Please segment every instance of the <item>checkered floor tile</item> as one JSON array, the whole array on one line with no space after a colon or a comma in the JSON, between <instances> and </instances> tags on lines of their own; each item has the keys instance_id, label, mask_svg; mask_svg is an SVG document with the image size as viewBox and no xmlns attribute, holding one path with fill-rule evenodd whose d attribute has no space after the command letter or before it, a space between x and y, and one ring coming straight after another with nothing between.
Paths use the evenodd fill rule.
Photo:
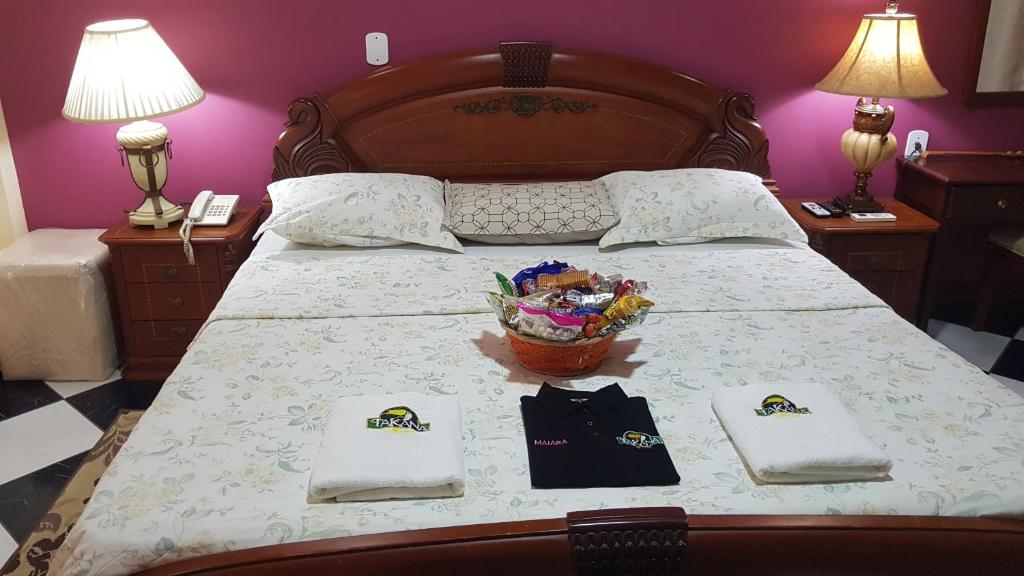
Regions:
<instances>
[{"instance_id":1,"label":"checkered floor tile","mask_svg":"<svg viewBox=\"0 0 1024 576\"><path fill-rule=\"evenodd\" d=\"M162 384L125 382L117 374L104 382L67 382L53 383L29 381L6 382L0 377L0 524L0 566L43 514L49 508L84 456L121 409L147 409ZM975 332L965 327L932 320L928 328L929 334L1020 395L1024 397L1024 327L1013 338L984 332Z\"/></svg>"},{"instance_id":2,"label":"checkered floor tile","mask_svg":"<svg viewBox=\"0 0 1024 576\"><path fill-rule=\"evenodd\" d=\"M116 372L110 379L100 382L70 382L4 381L0 376L0 566L4 563L22 539L28 535L36 522L51 506L84 457L122 409L146 409L160 389L161 383L126 382Z\"/></svg>"}]
</instances>

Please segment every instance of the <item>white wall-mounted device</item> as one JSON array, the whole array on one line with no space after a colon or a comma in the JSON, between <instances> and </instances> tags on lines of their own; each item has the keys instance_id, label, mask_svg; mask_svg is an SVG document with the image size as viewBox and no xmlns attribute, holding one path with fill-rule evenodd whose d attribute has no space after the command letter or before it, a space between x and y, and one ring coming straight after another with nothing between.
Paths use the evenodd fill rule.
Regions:
<instances>
[{"instance_id":1,"label":"white wall-mounted device","mask_svg":"<svg viewBox=\"0 0 1024 576\"><path fill-rule=\"evenodd\" d=\"M365 35L366 57L368 64L379 66L386 65L389 59L388 37L385 33L379 32L372 32Z\"/></svg>"},{"instance_id":2,"label":"white wall-mounted device","mask_svg":"<svg viewBox=\"0 0 1024 576\"><path fill-rule=\"evenodd\" d=\"M921 155L928 150L929 132L922 130L914 130L908 133L904 157L910 157L912 154L916 157ZM918 144L920 148L918 151Z\"/></svg>"}]
</instances>

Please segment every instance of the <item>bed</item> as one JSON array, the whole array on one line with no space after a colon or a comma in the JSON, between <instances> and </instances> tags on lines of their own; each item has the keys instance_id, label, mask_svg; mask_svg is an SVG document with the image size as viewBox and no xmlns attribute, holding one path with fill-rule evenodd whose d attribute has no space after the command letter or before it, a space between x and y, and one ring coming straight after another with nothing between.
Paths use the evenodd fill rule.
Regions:
<instances>
[{"instance_id":1,"label":"bed","mask_svg":"<svg viewBox=\"0 0 1024 576\"><path fill-rule=\"evenodd\" d=\"M417 573L572 573L823 573L1000 573L1024 561L1024 400L901 319L890 308L804 244L745 239L681 246L637 245L603 253L593 244L550 246L468 246L462 256L420 247L313 249L267 234L238 272L216 310L100 482L54 564L62 574L126 574ZM753 116L753 99L659 67L611 55L553 50L548 44L514 43L495 51L447 55L378 72L327 94L295 101L274 153L274 178L349 171L409 172L465 181L517 181L591 178L624 168L716 167L756 173L772 188L767 137ZM308 472L332 398L385 388L458 395L462 403L468 476L464 498L335 504L306 503ZM623 269L649 280L658 303L644 327L617 340L601 368L589 376L554 380L519 368L481 292L492 285L491 270L511 270L556 257L599 270ZM590 390L617 381L648 398L682 479L679 486L575 490L531 490L518 399L546 381ZM753 482L708 405L713 386L794 380L821 381L840 397L864 429L895 460L890 480L847 484L763 485Z\"/></svg>"}]
</instances>

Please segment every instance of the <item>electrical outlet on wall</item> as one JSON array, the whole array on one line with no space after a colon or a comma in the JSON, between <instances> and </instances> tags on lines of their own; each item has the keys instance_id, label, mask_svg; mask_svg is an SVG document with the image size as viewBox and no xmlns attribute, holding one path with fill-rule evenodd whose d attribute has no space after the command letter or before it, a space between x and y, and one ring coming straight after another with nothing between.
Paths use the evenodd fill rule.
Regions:
<instances>
[{"instance_id":1,"label":"electrical outlet on wall","mask_svg":"<svg viewBox=\"0 0 1024 576\"><path fill-rule=\"evenodd\" d=\"M365 35L366 57L368 64L380 66L387 64L389 59L388 37L385 33L379 32L372 32Z\"/></svg>"},{"instance_id":2,"label":"electrical outlet on wall","mask_svg":"<svg viewBox=\"0 0 1024 576\"><path fill-rule=\"evenodd\" d=\"M922 130L913 130L908 134L905 151L905 157L909 157L917 151L916 155L920 155L928 150L929 132ZM921 148L918 150L918 146Z\"/></svg>"}]
</instances>

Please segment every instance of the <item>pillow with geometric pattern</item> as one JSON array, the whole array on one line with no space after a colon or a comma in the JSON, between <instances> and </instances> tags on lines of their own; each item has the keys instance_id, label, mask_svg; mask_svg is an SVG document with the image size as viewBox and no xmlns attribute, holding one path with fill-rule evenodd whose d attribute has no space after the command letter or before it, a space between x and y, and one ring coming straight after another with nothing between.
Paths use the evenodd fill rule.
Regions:
<instances>
[{"instance_id":1,"label":"pillow with geometric pattern","mask_svg":"<svg viewBox=\"0 0 1024 576\"><path fill-rule=\"evenodd\" d=\"M445 225L456 237L488 244L555 244L597 239L619 221L604 185L598 181L554 182L513 184L487 183L453 183L445 181Z\"/></svg>"}]
</instances>

